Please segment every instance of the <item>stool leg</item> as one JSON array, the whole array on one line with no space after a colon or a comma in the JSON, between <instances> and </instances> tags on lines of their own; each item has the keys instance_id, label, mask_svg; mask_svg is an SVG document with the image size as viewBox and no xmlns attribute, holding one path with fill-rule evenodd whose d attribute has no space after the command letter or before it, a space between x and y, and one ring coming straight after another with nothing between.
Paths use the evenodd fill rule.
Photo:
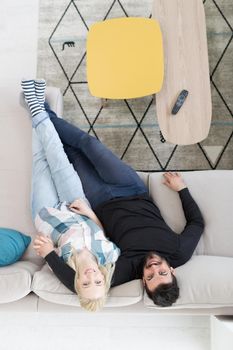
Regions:
<instances>
[{"instance_id":1,"label":"stool leg","mask_svg":"<svg viewBox=\"0 0 233 350\"><path fill-rule=\"evenodd\" d=\"M107 99L103 98L101 98L101 107L103 107L103 108L108 106Z\"/></svg>"}]
</instances>

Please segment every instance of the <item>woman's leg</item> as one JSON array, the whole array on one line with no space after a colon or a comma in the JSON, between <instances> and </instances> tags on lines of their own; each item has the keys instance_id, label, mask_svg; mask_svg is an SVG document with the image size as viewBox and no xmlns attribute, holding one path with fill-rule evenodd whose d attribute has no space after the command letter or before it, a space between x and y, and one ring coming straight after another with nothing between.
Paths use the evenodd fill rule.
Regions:
<instances>
[{"instance_id":1,"label":"woman's leg","mask_svg":"<svg viewBox=\"0 0 233 350\"><path fill-rule=\"evenodd\" d=\"M114 196L117 196L120 190L120 196L125 194L130 195L146 192L147 190L144 184L136 172L129 166L122 161L97 139L62 119L58 118L51 114L51 119L59 135L62 142L67 145L78 151L81 151L91 163L105 184L113 185L112 189L116 189L118 193L114 193ZM125 192L123 191L123 187L131 187L131 193ZM79 171L78 164L77 165L77 171Z\"/></svg>"},{"instance_id":2,"label":"woman's leg","mask_svg":"<svg viewBox=\"0 0 233 350\"><path fill-rule=\"evenodd\" d=\"M47 112L42 112L33 117L32 122L38 137L43 147L47 161L49 165L50 170L60 201L74 202L73 201L78 198L82 198L85 199L85 195L83 189L80 179L78 175L75 171L72 165L69 161L64 151L63 146L59 137L55 129L48 116Z\"/></svg>"},{"instance_id":3,"label":"woman's leg","mask_svg":"<svg viewBox=\"0 0 233 350\"><path fill-rule=\"evenodd\" d=\"M32 180L31 187L32 185L31 198L32 216L34 221L36 216L43 207L53 207L57 205L59 201L58 195L53 181L51 175L51 173L46 158L44 150L40 142L34 129L33 128L32 137L32 153L33 157L32 168Z\"/></svg>"},{"instance_id":4,"label":"woman's leg","mask_svg":"<svg viewBox=\"0 0 233 350\"><path fill-rule=\"evenodd\" d=\"M29 106L32 116L32 124L35 129L37 136L43 147L46 159L50 169L51 175L57 191L60 201L66 201L71 202L77 198L85 198L81 182L73 167L70 163L64 151L63 146L55 129L49 118L48 113L44 111L41 107L36 95L35 85L33 80L21 81L21 83L24 93L25 99ZM43 97L41 93L39 98Z\"/></svg>"}]
</instances>

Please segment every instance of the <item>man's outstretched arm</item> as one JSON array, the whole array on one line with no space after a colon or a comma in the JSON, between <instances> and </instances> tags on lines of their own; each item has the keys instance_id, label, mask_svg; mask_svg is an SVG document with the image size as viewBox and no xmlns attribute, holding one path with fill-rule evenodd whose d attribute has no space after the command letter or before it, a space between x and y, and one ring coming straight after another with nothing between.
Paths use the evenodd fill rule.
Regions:
<instances>
[{"instance_id":1,"label":"man's outstretched arm","mask_svg":"<svg viewBox=\"0 0 233 350\"><path fill-rule=\"evenodd\" d=\"M179 235L179 249L174 256L174 260L173 267L179 266L183 264L190 259L195 249L204 230L204 222L203 217L197 204L194 200L189 191L180 174L176 173L167 173L163 175L165 177L164 184L173 190L178 192L181 200L186 220L187 221L184 229Z\"/></svg>"},{"instance_id":2,"label":"man's outstretched arm","mask_svg":"<svg viewBox=\"0 0 233 350\"><path fill-rule=\"evenodd\" d=\"M191 195L187 187L187 186L179 173L174 172L174 173L169 172L164 174L164 182L163 182L166 186L175 191L179 194L187 223L186 226L192 226L192 225L204 228L204 221L202 215L198 206ZM182 234L183 236L185 233L185 228Z\"/></svg>"}]
</instances>

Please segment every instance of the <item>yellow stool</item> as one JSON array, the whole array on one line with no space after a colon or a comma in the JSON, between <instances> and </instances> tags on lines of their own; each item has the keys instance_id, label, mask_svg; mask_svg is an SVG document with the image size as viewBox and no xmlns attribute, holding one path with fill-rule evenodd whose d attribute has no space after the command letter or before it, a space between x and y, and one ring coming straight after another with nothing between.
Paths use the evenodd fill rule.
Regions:
<instances>
[{"instance_id":1,"label":"yellow stool","mask_svg":"<svg viewBox=\"0 0 233 350\"><path fill-rule=\"evenodd\" d=\"M163 55L162 36L159 24L156 20L144 18L117 18L95 23L90 28L87 39L87 78L89 89L92 95L97 97L109 99L125 99L136 98L153 94L159 91L162 87L164 71Z\"/></svg>"}]
</instances>

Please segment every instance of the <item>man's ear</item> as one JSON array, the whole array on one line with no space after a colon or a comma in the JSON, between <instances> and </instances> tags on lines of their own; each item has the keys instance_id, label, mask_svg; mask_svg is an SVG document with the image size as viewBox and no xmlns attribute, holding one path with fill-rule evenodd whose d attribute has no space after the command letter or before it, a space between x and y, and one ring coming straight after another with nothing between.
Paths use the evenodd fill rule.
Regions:
<instances>
[{"instance_id":1,"label":"man's ear","mask_svg":"<svg viewBox=\"0 0 233 350\"><path fill-rule=\"evenodd\" d=\"M170 267L170 270L173 275L175 275L175 273L176 273L174 268L172 267Z\"/></svg>"},{"instance_id":2,"label":"man's ear","mask_svg":"<svg viewBox=\"0 0 233 350\"><path fill-rule=\"evenodd\" d=\"M142 281L144 287L146 283L145 282L145 278L143 276Z\"/></svg>"}]
</instances>

